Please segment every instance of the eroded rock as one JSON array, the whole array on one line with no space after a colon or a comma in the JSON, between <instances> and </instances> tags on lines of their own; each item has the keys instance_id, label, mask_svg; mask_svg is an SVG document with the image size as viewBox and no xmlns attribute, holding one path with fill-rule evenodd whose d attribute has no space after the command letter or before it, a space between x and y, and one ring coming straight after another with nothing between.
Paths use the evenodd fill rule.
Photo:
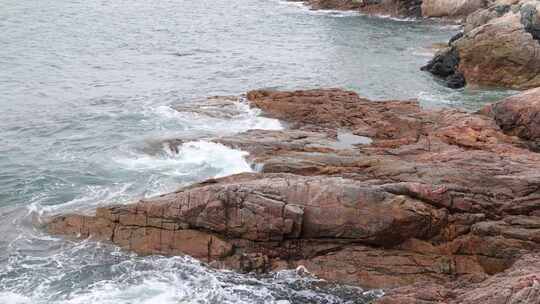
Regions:
<instances>
[{"instance_id":1,"label":"eroded rock","mask_svg":"<svg viewBox=\"0 0 540 304\"><path fill-rule=\"evenodd\" d=\"M520 105L507 101L476 115L454 109L424 110L414 101L371 102L352 92L329 89L286 92L260 90L247 93L248 101L268 116L281 119L290 129L269 131L258 130L212 139L227 146L248 151L250 161L259 165L261 173L248 173L202 182L172 193L126 205L99 208L95 215L62 215L51 218L46 228L52 233L110 241L124 248L144 254L188 254L208 262L215 267L258 272L303 266L321 278L366 287L391 289L383 303L408 303L446 301L472 301L475 289L486 296L484 303L498 303L498 297L488 297L486 291L497 286L491 275L514 284L515 262L540 248L540 169L540 155L529 149L535 133L522 133L519 128L533 122L538 109L526 103ZM370 142L342 146L338 144L340 132L371 138ZM533 283L525 283L523 288L500 291L516 299L524 299L524 292L537 292ZM512 120L508 123L505 114L511 111ZM522 274L527 278L536 265Z\"/></svg>"},{"instance_id":2,"label":"eroded rock","mask_svg":"<svg viewBox=\"0 0 540 304\"><path fill-rule=\"evenodd\" d=\"M462 37L451 41L449 49L441 54L437 54L431 62L442 62L441 58L457 58L457 66L453 64L443 65L463 76L467 84L477 86L492 86L519 89L526 89L540 86L540 44L538 40L540 36L540 19L538 11L540 4L536 1L521 0L523 1L494 2L490 7L479 10L469 15L464 25L464 33ZM427 69L441 78L447 76L437 74L438 70Z\"/></svg>"},{"instance_id":3,"label":"eroded rock","mask_svg":"<svg viewBox=\"0 0 540 304\"><path fill-rule=\"evenodd\" d=\"M515 304L520 303L540 303L540 257L536 254L530 254L523 257L510 268L502 273L493 276L482 282L468 282L470 283L459 282L452 284L453 286L443 286L435 284L414 285L396 289L391 291L382 298L375 302L379 304L393 304L414 303L433 304L437 303L460 304L475 304L479 303L502 304L511 303Z\"/></svg>"},{"instance_id":4,"label":"eroded rock","mask_svg":"<svg viewBox=\"0 0 540 304\"><path fill-rule=\"evenodd\" d=\"M540 149L540 88L529 90L517 95L509 97L499 102L485 107L481 112L492 116L505 133L518 136L533 144L533 148Z\"/></svg>"}]
</instances>

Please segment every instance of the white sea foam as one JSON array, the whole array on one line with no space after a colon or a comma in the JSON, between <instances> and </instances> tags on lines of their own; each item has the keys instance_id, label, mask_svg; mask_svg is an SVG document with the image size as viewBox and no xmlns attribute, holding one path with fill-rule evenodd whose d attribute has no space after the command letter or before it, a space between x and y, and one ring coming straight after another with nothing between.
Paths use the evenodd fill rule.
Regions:
<instances>
[{"instance_id":1,"label":"white sea foam","mask_svg":"<svg viewBox=\"0 0 540 304\"><path fill-rule=\"evenodd\" d=\"M5 304L28 304L32 303L30 299L22 295L16 294L17 293L5 292L0 292L0 303Z\"/></svg>"},{"instance_id":2,"label":"white sea foam","mask_svg":"<svg viewBox=\"0 0 540 304\"><path fill-rule=\"evenodd\" d=\"M397 17L389 15L375 14L377 15L366 15L368 16L377 18L388 19L393 21L402 22L421 22L421 19L410 17Z\"/></svg>"},{"instance_id":3,"label":"white sea foam","mask_svg":"<svg viewBox=\"0 0 540 304\"><path fill-rule=\"evenodd\" d=\"M283 127L279 120L265 117L260 115L261 113L260 109L251 108L247 103L237 102L232 104L231 117L213 117L209 115L204 115L204 111L198 112L189 111L185 112L179 111L169 106L160 106L153 109L153 113L164 123L171 122L175 122L181 125L186 129L213 133L219 135L237 133L253 129L276 130L281 130Z\"/></svg>"},{"instance_id":4,"label":"white sea foam","mask_svg":"<svg viewBox=\"0 0 540 304\"><path fill-rule=\"evenodd\" d=\"M281 5L291 6L299 8L304 12L313 15L327 16L340 18L343 17L360 16L361 14L360 12L351 10L333 10L329 9L315 10L312 9L302 1L283 1L279 0L278 3L283 4Z\"/></svg>"},{"instance_id":5,"label":"white sea foam","mask_svg":"<svg viewBox=\"0 0 540 304\"><path fill-rule=\"evenodd\" d=\"M360 297L373 298L372 294L367 293L358 287L347 286L335 287L313 286L321 281L311 276L300 276L293 270L282 271L266 277L256 277L243 275L228 271L220 271L208 268L199 262L189 257L140 257L120 251L113 250L88 241L84 241L67 246L50 257L22 258L13 259L14 266L25 269L30 276L17 278L21 282L14 282L24 291L0 293L0 304L84 304L89 303L112 304L133 304L222 303L227 304L239 303L243 304L254 303L285 304L294 299L301 299L301 303L350 303L340 297L345 296L356 299ZM56 292L60 285L64 291L67 287L69 292ZM106 271L102 264L109 265ZM31 266L40 264L39 268Z\"/></svg>"},{"instance_id":6,"label":"white sea foam","mask_svg":"<svg viewBox=\"0 0 540 304\"><path fill-rule=\"evenodd\" d=\"M87 186L83 189L83 193L77 197L66 202L47 206L42 205L40 199L27 206L28 214L34 213L39 216L48 213L54 213L57 211L67 212L68 211L86 210L90 208L99 206L100 204L121 203L127 201L129 198L127 191L132 185L132 183L122 183L124 184L101 186L95 186L91 185Z\"/></svg>"},{"instance_id":7,"label":"white sea foam","mask_svg":"<svg viewBox=\"0 0 540 304\"><path fill-rule=\"evenodd\" d=\"M355 10L341 10L325 9L313 10L307 5L303 2L289 1L277 1L284 5L292 6L300 8L303 11L309 14L314 15L327 16L340 18L343 17L351 17L360 16L371 17L376 18L387 19L399 22L420 22L422 19L415 18L401 17L397 17L389 15L379 14L368 14Z\"/></svg>"},{"instance_id":8,"label":"white sea foam","mask_svg":"<svg viewBox=\"0 0 540 304\"><path fill-rule=\"evenodd\" d=\"M165 175L178 176L199 175L210 175L205 178L214 177L219 177L244 172L251 172L252 170L246 159L247 152L232 149L221 144L205 141L191 141L180 145L178 148L178 153L172 153L169 148L164 147L164 153L155 156L141 153L134 152L127 158L119 158L115 160L129 170L158 172Z\"/></svg>"}]
</instances>

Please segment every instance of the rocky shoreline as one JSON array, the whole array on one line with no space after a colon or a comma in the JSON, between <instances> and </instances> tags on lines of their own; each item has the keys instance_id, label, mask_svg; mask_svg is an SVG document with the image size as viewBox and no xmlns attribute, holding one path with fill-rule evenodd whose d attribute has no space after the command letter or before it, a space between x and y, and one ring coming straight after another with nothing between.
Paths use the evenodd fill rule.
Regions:
<instances>
[{"instance_id":1,"label":"rocky shoreline","mask_svg":"<svg viewBox=\"0 0 540 304\"><path fill-rule=\"evenodd\" d=\"M260 170L201 182L171 193L129 204L98 208L93 215L71 214L52 217L45 225L49 233L111 242L121 247L141 254L190 255L218 268L260 273L300 267L327 281L385 290L385 295L376 303L540 303L540 153L540 89L533 89L488 106L475 113L451 109L422 109L416 101L372 101L359 97L356 93L337 89L317 89L289 92L262 90L250 91L243 99L214 97L208 100L204 110L220 113L237 102L245 102L287 125L287 129L277 131L253 130L230 136L207 139L228 147L249 152L249 161ZM448 87L487 86L527 89L540 86L540 5L538 1L508 0L485 1L469 0L309 0L303 2L315 9L357 10L365 13L417 18L429 16L461 21L464 29L422 69L442 79ZM167 140L173 150L188 139Z\"/></svg>"},{"instance_id":2,"label":"rocky shoreline","mask_svg":"<svg viewBox=\"0 0 540 304\"><path fill-rule=\"evenodd\" d=\"M539 40L540 20L540 2L534 1L498 1L487 8L476 11L468 16L464 24L464 32L449 41L448 47L440 51L431 62L423 68L435 75L444 79L448 86L456 88L463 87L466 83L474 86L497 87L503 87L515 89L528 89L540 86L540 44Z\"/></svg>"},{"instance_id":3,"label":"rocky shoreline","mask_svg":"<svg viewBox=\"0 0 540 304\"><path fill-rule=\"evenodd\" d=\"M448 20L459 21L465 18L470 14L479 9L485 8L489 6L489 1L477 0L287 0L293 2L302 2L308 6L315 10L355 10L363 13L377 15L387 15L395 17L410 18L444 18Z\"/></svg>"},{"instance_id":4,"label":"rocky shoreline","mask_svg":"<svg viewBox=\"0 0 540 304\"><path fill-rule=\"evenodd\" d=\"M440 18L457 22L463 26L463 32L451 38L446 48L439 50L432 60L421 69L441 79L445 85L451 88L461 88L465 86L500 87L515 89L528 89L540 86L540 2L533 0L374 0L308 0L302 2L314 9L356 10L366 14L385 15L406 18Z\"/></svg>"},{"instance_id":5,"label":"rocky shoreline","mask_svg":"<svg viewBox=\"0 0 540 304\"><path fill-rule=\"evenodd\" d=\"M202 182L165 195L129 204L99 208L94 215L73 214L56 216L48 221L46 228L49 233L108 241L141 254L190 255L207 262L214 267L233 269L243 272L263 272L303 266L310 272L327 280L370 288L383 288L386 292L379 303L538 303L540 299L540 258L536 253L540 246L540 184L538 142L540 135L540 90L532 90L487 107L475 114L454 109L424 110L414 101L391 101L373 102L359 97L356 93L336 89L287 92L261 90L249 92L245 100L268 116L286 122L287 129L279 131L254 130L211 140L232 148L249 152L249 160L260 168L260 172L240 174ZM236 101L212 98L220 107Z\"/></svg>"}]
</instances>

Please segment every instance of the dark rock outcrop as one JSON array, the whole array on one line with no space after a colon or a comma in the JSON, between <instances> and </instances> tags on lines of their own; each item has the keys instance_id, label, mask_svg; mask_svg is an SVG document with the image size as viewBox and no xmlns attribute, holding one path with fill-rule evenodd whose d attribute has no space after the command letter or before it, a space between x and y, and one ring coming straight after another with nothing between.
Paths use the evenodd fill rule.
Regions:
<instances>
[{"instance_id":1,"label":"dark rock outcrop","mask_svg":"<svg viewBox=\"0 0 540 304\"><path fill-rule=\"evenodd\" d=\"M384 288L389 292L380 303L501 303L502 296L517 300L536 299L538 258L530 253L540 249L540 155L528 149L535 134L515 131L533 121L537 108L515 109L521 118L509 122L497 112L507 106L504 102L477 115L453 109L424 110L414 101L370 102L351 92L336 90L315 90L287 92L261 90L249 92L247 98L251 105L260 109L267 115L285 121L290 129L278 131L255 130L211 140L231 147L248 151L250 161L260 166L260 173L248 173L210 180L184 188L172 193L126 205L99 208L94 215L62 215L51 218L45 226L50 233L110 241L124 248L144 254L189 254L218 267L260 272L303 266L323 279L371 288ZM365 142L343 142L343 133L372 139Z\"/></svg>"},{"instance_id":2,"label":"dark rock outcrop","mask_svg":"<svg viewBox=\"0 0 540 304\"><path fill-rule=\"evenodd\" d=\"M520 12L521 18L520 20L526 32L530 33L535 40L540 40L540 16L538 15L537 6L532 3L526 3L520 7Z\"/></svg>"},{"instance_id":3,"label":"dark rock outcrop","mask_svg":"<svg viewBox=\"0 0 540 304\"><path fill-rule=\"evenodd\" d=\"M421 70L430 72L432 74L442 79L443 79L445 85L451 88L463 88L466 84L465 79L462 73L458 69L459 63L460 61L459 54L455 48L451 47L440 51L436 55L428 64L421 68ZM453 36L454 41L459 39L459 36Z\"/></svg>"}]
</instances>

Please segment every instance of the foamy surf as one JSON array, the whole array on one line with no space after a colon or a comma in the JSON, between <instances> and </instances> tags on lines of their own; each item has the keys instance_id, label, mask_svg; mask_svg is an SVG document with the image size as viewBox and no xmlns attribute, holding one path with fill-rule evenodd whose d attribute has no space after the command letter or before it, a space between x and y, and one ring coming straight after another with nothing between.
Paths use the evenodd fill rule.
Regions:
<instances>
[{"instance_id":1,"label":"foamy surf","mask_svg":"<svg viewBox=\"0 0 540 304\"><path fill-rule=\"evenodd\" d=\"M100 205L109 204L113 202L118 204L129 201L130 197L128 189L133 186L133 183L122 183L124 184L101 186L87 186L80 195L73 199L65 202L50 206L41 204L40 200L33 203L28 206L28 214L34 214L40 216L47 214L61 212L70 212L83 211L100 206Z\"/></svg>"},{"instance_id":2,"label":"foamy surf","mask_svg":"<svg viewBox=\"0 0 540 304\"><path fill-rule=\"evenodd\" d=\"M162 121L164 125L168 123L176 123L181 126L183 130L187 130L211 133L217 135L225 135L237 133L253 129L276 130L281 130L283 127L279 120L261 116L261 110L251 107L240 99L232 100L218 98L184 103L174 106L161 106L154 108L153 113L157 119Z\"/></svg>"},{"instance_id":3,"label":"foamy surf","mask_svg":"<svg viewBox=\"0 0 540 304\"><path fill-rule=\"evenodd\" d=\"M24 296L15 293L9 292L0 292L0 303L7 304L30 304L32 303L30 299Z\"/></svg>"},{"instance_id":4,"label":"foamy surf","mask_svg":"<svg viewBox=\"0 0 540 304\"><path fill-rule=\"evenodd\" d=\"M209 178L219 177L244 172L251 172L252 170L246 159L249 153L242 151L232 149L221 144L200 140L202 141L192 141L184 143L178 146L177 151L172 151L166 144L163 148L163 153L156 155L141 154L137 152L133 152L126 158L120 158L114 160L127 169L137 171L150 171L166 175L175 176L185 176L192 175Z\"/></svg>"},{"instance_id":5,"label":"foamy surf","mask_svg":"<svg viewBox=\"0 0 540 304\"><path fill-rule=\"evenodd\" d=\"M379 290L365 291L357 287L332 284L303 273L292 270L283 271L263 276L243 275L232 272L212 269L189 257L164 257L158 256L142 257L116 250L112 246L86 241L75 243L64 243L60 240L52 241L41 245L49 247L47 256L30 256L24 250L9 260L7 275L22 268L28 275L0 282L0 290L16 288L8 292L0 291L0 303L13 304L84 304L89 303L112 304L136 304L219 303L273 303L277 304L294 303L302 304L313 303L335 304L340 303L366 303L382 294Z\"/></svg>"},{"instance_id":6,"label":"foamy surf","mask_svg":"<svg viewBox=\"0 0 540 304\"><path fill-rule=\"evenodd\" d=\"M345 17L349 17L360 16L361 14L360 12L351 10L334 10L328 9L314 10L312 9L302 1L278 1L281 5L293 7L300 9L302 12L307 13L311 15L318 16L326 16L340 18Z\"/></svg>"}]
</instances>

